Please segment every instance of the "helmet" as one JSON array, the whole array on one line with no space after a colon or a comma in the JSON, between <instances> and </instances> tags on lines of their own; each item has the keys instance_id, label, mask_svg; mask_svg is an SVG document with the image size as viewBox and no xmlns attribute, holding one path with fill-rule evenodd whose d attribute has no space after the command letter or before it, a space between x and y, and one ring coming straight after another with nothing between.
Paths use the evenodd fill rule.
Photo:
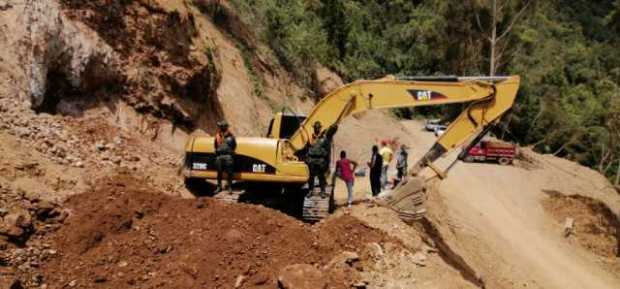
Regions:
<instances>
[{"instance_id":1,"label":"helmet","mask_svg":"<svg viewBox=\"0 0 620 289\"><path fill-rule=\"evenodd\" d=\"M229 127L228 123L224 120L222 120L217 122L217 127L221 129L225 129Z\"/></svg>"},{"instance_id":2,"label":"helmet","mask_svg":"<svg viewBox=\"0 0 620 289\"><path fill-rule=\"evenodd\" d=\"M320 121L315 121L313 125L314 128L316 129L320 129L322 126Z\"/></svg>"}]
</instances>

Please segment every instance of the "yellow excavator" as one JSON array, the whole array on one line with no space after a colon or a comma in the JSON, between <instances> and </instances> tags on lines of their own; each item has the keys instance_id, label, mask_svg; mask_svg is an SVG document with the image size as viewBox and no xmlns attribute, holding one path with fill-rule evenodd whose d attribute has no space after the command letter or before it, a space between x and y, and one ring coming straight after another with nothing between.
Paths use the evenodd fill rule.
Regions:
<instances>
[{"instance_id":1,"label":"yellow excavator","mask_svg":"<svg viewBox=\"0 0 620 289\"><path fill-rule=\"evenodd\" d=\"M377 80L359 80L338 88L322 98L306 117L293 114L277 113L271 121L266 137L238 137L235 155L235 173L233 177L237 184L259 184L263 187L268 184L296 191L291 193L297 194L308 181L309 171L301 152L306 149L313 131L312 125L319 120L324 130L338 123L347 116L373 109L400 108L461 103L468 103L466 109L453 121L430 149L409 171L415 175L428 166L440 175L446 174L433 167L433 162L446 153L465 144L473 145L512 107L515 100L520 80L518 76L495 77L398 77L388 76ZM216 178L214 141L213 137L192 137L186 142L183 172L187 186L192 186ZM418 192L423 191L424 181L414 180L401 188L397 193L387 197L385 203L391 205L404 219L415 219L423 212L419 208L421 201ZM328 215L332 195L329 202L311 193L304 198L303 218L309 220L318 220Z\"/></svg>"}]
</instances>

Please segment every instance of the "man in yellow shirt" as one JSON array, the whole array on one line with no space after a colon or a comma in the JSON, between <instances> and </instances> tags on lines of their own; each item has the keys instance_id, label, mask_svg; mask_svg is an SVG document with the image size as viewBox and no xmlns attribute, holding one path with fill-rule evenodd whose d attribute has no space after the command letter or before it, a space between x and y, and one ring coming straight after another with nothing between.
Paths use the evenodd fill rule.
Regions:
<instances>
[{"instance_id":1,"label":"man in yellow shirt","mask_svg":"<svg viewBox=\"0 0 620 289\"><path fill-rule=\"evenodd\" d=\"M381 142L381 146L382 146L379 152L382 157L383 162L381 178L381 184L383 190L387 186L388 180L387 174L389 166L389 164L391 161L393 157L393 150L388 146L386 141L385 140Z\"/></svg>"}]
</instances>

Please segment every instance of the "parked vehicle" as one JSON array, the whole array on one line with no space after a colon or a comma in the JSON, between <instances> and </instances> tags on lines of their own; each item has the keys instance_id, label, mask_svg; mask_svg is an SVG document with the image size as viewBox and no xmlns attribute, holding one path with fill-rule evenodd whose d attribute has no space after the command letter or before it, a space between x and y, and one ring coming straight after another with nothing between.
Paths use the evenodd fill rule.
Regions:
<instances>
[{"instance_id":1,"label":"parked vehicle","mask_svg":"<svg viewBox=\"0 0 620 289\"><path fill-rule=\"evenodd\" d=\"M437 125L434 129L434 135L437 137L441 136L445 131L447 128L447 126L445 125Z\"/></svg>"},{"instance_id":2,"label":"parked vehicle","mask_svg":"<svg viewBox=\"0 0 620 289\"><path fill-rule=\"evenodd\" d=\"M507 165L512 163L515 157L516 153L516 145L509 143L500 142L496 141L482 141L470 148L464 159L465 162L475 162L496 161L502 165Z\"/></svg>"},{"instance_id":3,"label":"parked vehicle","mask_svg":"<svg viewBox=\"0 0 620 289\"><path fill-rule=\"evenodd\" d=\"M439 119L430 119L426 120L424 128L428 131L433 132L435 131L435 128L441 125L441 120Z\"/></svg>"}]
</instances>

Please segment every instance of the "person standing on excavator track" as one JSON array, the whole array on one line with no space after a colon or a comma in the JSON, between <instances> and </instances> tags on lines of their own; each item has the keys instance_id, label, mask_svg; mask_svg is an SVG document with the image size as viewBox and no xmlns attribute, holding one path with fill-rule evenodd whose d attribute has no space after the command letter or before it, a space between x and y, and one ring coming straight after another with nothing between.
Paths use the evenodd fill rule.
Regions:
<instances>
[{"instance_id":1,"label":"person standing on excavator track","mask_svg":"<svg viewBox=\"0 0 620 289\"><path fill-rule=\"evenodd\" d=\"M334 124L327 129L322 131L322 124L317 120L313 125L313 133L311 138L309 141L309 145L306 157L306 163L309 169L309 178L308 182L309 188L309 192L312 193L315 186L315 177L319 178L320 193L321 197L328 197L325 190L326 184L326 174L329 168L331 148L333 137L337 130L337 125Z\"/></svg>"},{"instance_id":2,"label":"person standing on excavator track","mask_svg":"<svg viewBox=\"0 0 620 289\"><path fill-rule=\"evenodd\" d=\"M222 181L223 173L225 172L227 176L227 181L228 191L232 193L232 180L234 172L234 155L236 147L237 146L235 136L230 132L228 123L223 120L217 123L217 130L214 142L214 146L216 154L217 180L217 186L215 193L221 192L223 190Z\"/></svg>"}]
</instances>

